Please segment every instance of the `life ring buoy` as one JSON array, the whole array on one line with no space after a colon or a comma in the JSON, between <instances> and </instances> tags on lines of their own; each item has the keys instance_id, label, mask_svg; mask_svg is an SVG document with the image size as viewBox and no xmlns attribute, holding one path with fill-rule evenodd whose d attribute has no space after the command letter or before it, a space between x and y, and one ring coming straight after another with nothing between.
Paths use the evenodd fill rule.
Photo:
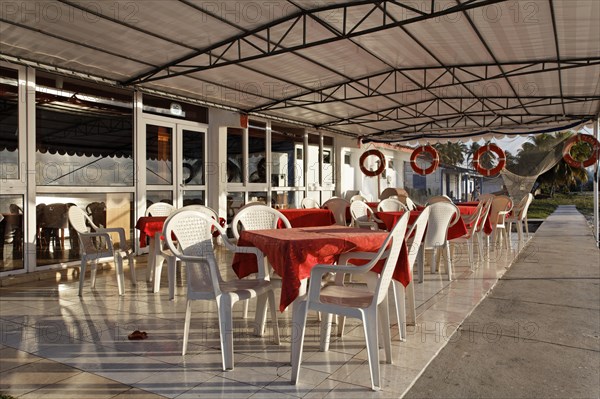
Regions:
<instances>
[{"instance_id":1,"label":"life ring buoy","mask_svg":"<svg viewBox=\"0 0 600 399\"><path fill-rule=\"evenodd\" d=\"M593 136L584 134L578 134L568 139L563 150L563 158L567 164L573 167L579 167L584 168L595 164L600 156L600 144ZM586 142L591 146L592 150L591 156L587 159L583 161L577 161L571 156L570 151L573 146L580 142Z\"/></svg>"},{"instance_id":2,"label":"life ring buoy","mask_svg":"<svg viewBox=\"0 0 600 399\"><path fill-rule=\"evenodd\" d=\"M484 176L492 176L497 174L505 167L506 163L506 156L504 151L499 147L495 144L486 144L478 149L475 153L473 159L473 166L478 172ZM498 158L498 164L494 167L490 169L487 169L482 166L479 161L480 157L487 152L492 152L496 154Z\"/></svg>"},{"instance_id":3,"label":"life ring buoy","mask_svg":"<svg viewBox=\"0 0 600 399\"><path fill-rule=\"evenodd\" d=\"M370 150L366 151L361 155L359 163L360 163L360 169L363 174L371 177L381 175L386 168L386 164L385 157L380 151L375 149ZM376 156L379 160L379 166L376 170L372 171L368 170L364 164L367 157L372 155Z\"/></svg>"},{"instance_id":4,"label":"life ring buoy","mask_svg":"<svg viewBox=\"0 0 600 399\"><path fill-rule=\"evenodd\" d=\"M421 175L426 175L432 173L439 165L440 160L439 155L436 149L430 145L427 145L416 148L412 153L410 159L410 163L413 170L417 173ZM432 162L430 166L424 169L418 166L416 161L418 156L423 153L428 153L432 158Z\"/></svg>"}]
</instances>

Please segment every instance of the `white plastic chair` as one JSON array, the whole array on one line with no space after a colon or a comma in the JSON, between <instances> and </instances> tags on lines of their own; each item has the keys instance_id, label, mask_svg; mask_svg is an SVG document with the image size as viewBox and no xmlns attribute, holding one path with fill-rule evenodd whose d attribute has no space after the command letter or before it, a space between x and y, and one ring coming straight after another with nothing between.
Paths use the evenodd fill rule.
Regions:
<instances>
[{"instance_id":1,"label":"white plastic chair","mask_svg":"<svg viewBox=\"0 0 600 399\"><path fill-rule=\"evenodd\" d=\"M399 335L401 341L406 340L406 330L407 320L406 303L408 300L408 323L415 326L416 320L416 306L414 288L414 282L412 279L406 288L399 282L393 280L392 285L400 334ZM430 207L426 207L421 213L410 228L406 235L409 265L409 274L412 276L414 264L421 250L424 236L426 229L430 211ZM341 255L338 264L345 265L355 259L371 259L377 254L365 252L354 252ZM346 318L342 317L338 325L338 336L342 336ZM343 285L344 279L342 273L336 274L336 284Z\"/></svg>"},{"instance_id":2,"label":"white plastic chair","mask_svg":"<svg viewBox=\"0 0 600 399\"><path fill-rule=\"evenodd\" d=\"M155 269L153 277L153 292L155 293L159 292L163 264L166 259L167 262L168 272L169 301L174 299L176 276L176 269L177 261L176 257L168 248L165 241L161 240L161 234L164 238L164 226L163 231L155 234L155 241L156 248L155 257ZM189 205L177 210L171 212L171 214L185 210L191 210L203 213L217 221L219 220L216 211L203 205Z\"/></svg>"},{"instance_id":3,"label":"white plastic chair","mask_svg":"<svg viewBox=\"0 0 600 399\"><path fill-rule=\"evenodd\" d=\"M428 199L427 201L427 205L429 205L440 202L445 202L452 203L452 202L451 198L445 195L441 195L437 196L434 196Z\"/></svg>"},{"instance_id":4,"label":"white plastic chair","mask_svg":"<svg viewBox=\"0 0 600 399\"><path fill-rule=\"evenodd\" d=\"M473 246L475 237L477 238L478 244L478 259L484 259L483 252L483 240L482 236L484 224L490 209L491 201L480 201L474 213L470 215L460 215L464 222L468 227L467 234L461 237L451 240L452 244L463 243L467 244L468 258L471 270L474 270L473 253Z\"/></svg>"},{"instance_id":5,"label":"white plastic chair","mask_svg":"<svg viewBox=\"0 0 600 399\"><path fill-rule=\"evenodd\" d=\"M408 211L408 209L400 200L392 198L388 198L379 202L377 206L377 211L382 212L391 212Z\"/></svg>"},{"instance_id":6,"label":"white plastic chair","mask_svg":"<svg viewBox=\"0 0 600 399\"><path fill-rule=\"evenodd\" d=\"M342 198L334 197L326 201L322 206L323 209L329 209L333 214L337 225L347 226L346 218L347 210L350 206L350 202Z\"/></svg>"},{"instance_id":7,"label":"white plastic chair","mask_svg":"<svg viewBox=\"0 0 600 399\"><path fill-rule=\"evenodd\" d=\"M169 203L158 202L151 205L147 208L145 212L145 216L150 216L157 217L168 216L177 208Z\"/></svg>"},{"instance_id":8,"label":"white plastic chair","mask_svg":"<svg viewBox=\"0 0 600 399\"><path fill-rule=\"evenodd\" d=\"M389 325L389 311L387 307L387 294L392 277L402 246L406 231L409 216L406 212L389 234L376 256L368 264L361 266L347 266L317 265L311 269L309 284L307 294L294 305L292 337L292 365L291 380L294 385L298 382L305 334L307 314L309 310L318 311L325 315L322 322L321 337L321 351L328 351L329 337L331 326L332 314L361 319L367 347L367 352L370 370L372 390L381 389L378 346L378 322L381 322L381 328L387 363L392 363L391 348L391 337ZM372 287L365 288L361 287L330 285L322 287L321 283L323 275L330 272L360 274L367 274L370 269L387 253L384 267Z\"/></svg>"},{"instance_id":9,"label":"white plastic chair","mask_svg":"<svg viewBox=\"0 0 600 399\"><path fill-rule=\"evenodd\" d=\"M320 207L317 201L311 198L307 197L306 197L302 199L301 204L301 208L306 209L320 208Z\"/></svg>"},{"instance_id":10,"label":"white plastic chair","mask_svg":"<svg viewBox=\"0 0 600 399\"><path fill-rule=\"evenodd\" d=\"M509 212L511 211L513 204L512 200L507 195L498 195L491 201L490 218L492 226L492 243L495 245L499 239L501 248L503 240L505 240L507 250L509 248L510 244L507 231L505 224L506 218Z\"/></svg>"},{"instance_id":11,"label":"white plastic chair","mask_svg":"<svg viewBox=\"0 0 600 399\"><path fill-rule=\"evenodd\" d=\"M290 222L282 213L277 210L262 204L256 204L241 208L234 218L231 224L231 228L235 239L239 240L241 230L251 230L276 229L280 220L284 224L285 228L291 228ZM255 318L263 318L267 308L262 308L257 305ZM271 280L275 286L280 287L281 283L279 276L273 275ZM244 303L243 317L247 319L248 309L248 302Z\"/></svg>"},{"instance_id":12,"label":"white plastic chair","mask_svg":"<svg viewBox=\"0 0 600 399\"><path fill-rule=\"evenodd\" d=\"M419 282L423 282L424 278L424 260L425 250L432 250L431 273L435 273L438 265L438 249L446 250L446 262L448 277L451 282L452 278L452 268L449 247L447 237L448 228L456 223L460 218L460 211L453 203L443 202L439 202L427 206L431 208L428 220L427 229L423 244L423 255L420 260L419 265Z\"/></svg>"},{"instance_id":13,"label":"white plastic chair","mask_svg":"<svg viewBox=\"0 0 600 399\"><path fill-rule=\"evenodd\" d=\"M357 195L353 195L350 199L350 202L358 201L367 202L367 198L360 194L355 194Z\"/></svg>"},{"instance_id":14,"label":"white plastic chair","mask_svg":"<svg viewBox=\"0 0 600 399\"><path fill-rule=\"evenodd\" d=\"M153 292L155 293L159 291L160 281L160 274L156 275L162 270L162 264L166 257L167 261L173 255L168 252L165 253L160 239L162 232L156 232L154 237L153 252L155 253L149 253L149 257L153 257L153 261L147 261L146 277L146 281L153 284ZM145 214L146 217L166 217L176 210L176 207L168 203L162 202L158 202L151 205L146 209ZM169 265L169 270L173 269L173 274L175 271L175 266ZM173 299L171 294L169 299Z\"/></svg>"},{"instance_id":15,"label":"white plastic chair","mask_svg":"<svg viewBox=\"0 0 600 399\"><path fill-rule=\"evenodd\" d=\"M529 193L513 208L511 216L506 218L506 228L508 232L508 236L510 240L512 227L512 223L516 223L517 227L518 237L519 241L523 241L523 225L525 226L525 230L528 240L529 236L527 215L528 209L533 200L533 194Z\"/></svg>"},{"instance_id":16,"label":"white plastic chair","mask_svg":"<svg viewBox=\"0 0 600 399\"><path fill-rule=\"evenodd\" d=\"M86 272L87 262L91 261L91 286L95 288L97 265L100 258L113 257L116 265L117 281L119 295L124 295L124 282L123 259L124 256L128 258L131 277L132 285L136 285L136 280L133 251L129 247L125 238L125 232L123 228L98 228L87 214L83 210L76 206L71 206L68 211L68 219L73 228L77 231L80 245L81 264L79 290L78 296L82 296L82 291ZM114 245L110 233L117 233L119 236L119 245L117 249ZM88 225L94 230L92 233Z\"/></svg>"},{"instance_id":17,"label":"white plastic chair","mask_svg":"<svg viewBox=\"0 0 600 399\"><path fill-rule=\"evenodd\" d=\"M417 209L417 205L408 197L404 197L405 204L409 211L415 210Z\"/></svg>"},{"instance_id":18,"label":"white plastic chair","mask_svg":"<svg viewBox=\"0 0 600 399\"><path fill-rule=\"evenodd\" d=\"M260 303L268 300L271 311L275 343L279 344L280 340L277 319L274 291L268 276L265 272L264 257L261 251L253 247L238 247L229 242L226 236L226 232L217 221L203 213L191 210L182 210L171 215L165 222L165 238L169 249L186 265L187 277L187 296L182 355L186 354L190 328L191 316L191 302L197 300L216 300L219 321L220 339L223 370L230 370L234 368L234 364L232 306L238 301L244 301L251 298L258 297ZM255 254L258 265L258 278L224 281L220 273L213 246L212 233L215 229L221 233L226 248L235 252ZM257 326L257 334L262 335L261 329ZM173 235L177 237L177 241L172 240Z\"/></svg>"},{"instance_id":19,"label":"white plastic chair","mask_svg":"<svg viewBox=\"0 0 600 399\"><path fill-rule=\"evenodd\" d=\"M364 202L360 200L351 202L350 207L350 211L352 218L354 226L360 228L369 228L372 230L379 230L378 223L383 223L380 219L376 218L372 209Z\"/></svg>"}]
</instances>

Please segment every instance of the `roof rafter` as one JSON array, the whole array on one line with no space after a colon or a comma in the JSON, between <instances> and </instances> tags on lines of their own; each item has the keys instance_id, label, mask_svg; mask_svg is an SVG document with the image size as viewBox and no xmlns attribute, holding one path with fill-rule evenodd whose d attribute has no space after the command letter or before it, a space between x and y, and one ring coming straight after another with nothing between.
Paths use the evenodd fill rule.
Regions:
<instances>
[{"instance_id":1,"label":"roof rafter","mask_svg":"<svg viewBox=\"0 0 600 399\"><path fill-rule=\"evenodd\" d=\"M122 84L129 85L154 81L219 67L263 58L330 43L371 33L430 19L506 1L507 0L473 0L462 4L423 14L400 21L386 20L379 26L361 29L362 19L346 32L336 33L331 31L331 37L309 41L306 34L306 25L304 20L309 16L331 10L340 9L345 13L347 9L372 4L376 7L383 2L388 4L389 0L380 1L359 1L351 3L331 4L307 10L302 10L260 26L248 32L244 32L240 34L191 53L185 56L127 80ZM287 47L281 46L282 36L275 37L272 33L278 28L290 23L296 23L301 20L299 27L303 29L302 43ZM253 52L244 53L246 40L251 37L263 42L261 47L254 43ZM205 56L202 64L189 66L182 63L201 56ZM257 55L257 47L261 49Z\"/></svg>"}]
</instances>

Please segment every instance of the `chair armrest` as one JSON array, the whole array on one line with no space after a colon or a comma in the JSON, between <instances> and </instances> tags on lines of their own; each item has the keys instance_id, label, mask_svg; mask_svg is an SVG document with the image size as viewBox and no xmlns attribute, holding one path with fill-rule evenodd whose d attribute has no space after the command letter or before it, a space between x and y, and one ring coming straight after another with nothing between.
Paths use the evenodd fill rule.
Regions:
<instances>
[{"instance_id":1,"label":"chair armrest","mask_svg":"<svg viewBox=\"0 0 600 399\"><path fill-rule=\"evenodd\" d=\"M115 228L106 228L98 229L97 232L106 233L118 233L119 237L119 249L126 251L129 250L125 236L125 232L123 228L117 227L113 227Z\"/></svg>"},{"instance_id":2,"label":"chair armrest","mask_svg":"<svg viewBox=\"0 0 600 399\"><path fill-rule=\"evenodd\" d=\"M257 262L258 275L259 279L267 279L268 281L270 275L266 269L265 257L262 251L255 247L247 246L239 246L233 243L229 240L223 231L221 235L223 243L228 250L237 253L253 254L256 256Z\"/></svg>"},{"instance_id":3,"label":"chair armrest","mask_svg":"<svg viewBox=\"0 0 600 399\"><path fill-rule=\"evenodd\" d=\"M99 238L103 238L107 241L108 245L111 250L113 249L113 242L111 237L108 233L101 231L98 231L94 232L87 232L77 233L82 237Z\"/></svg>"}]
</instances>

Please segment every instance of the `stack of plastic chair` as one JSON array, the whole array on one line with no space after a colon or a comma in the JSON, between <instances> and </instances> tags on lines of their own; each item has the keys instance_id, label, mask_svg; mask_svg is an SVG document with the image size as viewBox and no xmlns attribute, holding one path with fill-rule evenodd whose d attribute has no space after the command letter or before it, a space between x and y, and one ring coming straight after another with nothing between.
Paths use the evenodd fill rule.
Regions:
<instances>
[{"instance_id":1,"label":"stack of plastic chair","mask_svg":"<svg viewBox=\"0 0 600 399\"><path fill-rule=\"evenodd\" d=\"M253 247L239 247L229 242L226 236L226 231L220 226L218 221L201 212L190 210L182 210L173 214L166 220L164 232L168 247L176 257L185 264L187 273L187 296L182 355L186 354L190 330L191 318L191 302L197 300L211 300L216 302L218 311L222 365L223 370L230 370L234 368L233 329L232 308L235 303L257 297L261 303L269 302L274 333L274 337L276 344L280 342L274 291L273 287L265 271L264 256L261 251ZM223 238L224 247L234 252L255 254L258 265L258 279L236 279L226 282L221 275L214 251L212 236L215 230L219 231ZM257 331L262 335L261 327L257 327ZM173 236L177 237L177 241L173 241Z\"/></svg>"}]
</instances>

